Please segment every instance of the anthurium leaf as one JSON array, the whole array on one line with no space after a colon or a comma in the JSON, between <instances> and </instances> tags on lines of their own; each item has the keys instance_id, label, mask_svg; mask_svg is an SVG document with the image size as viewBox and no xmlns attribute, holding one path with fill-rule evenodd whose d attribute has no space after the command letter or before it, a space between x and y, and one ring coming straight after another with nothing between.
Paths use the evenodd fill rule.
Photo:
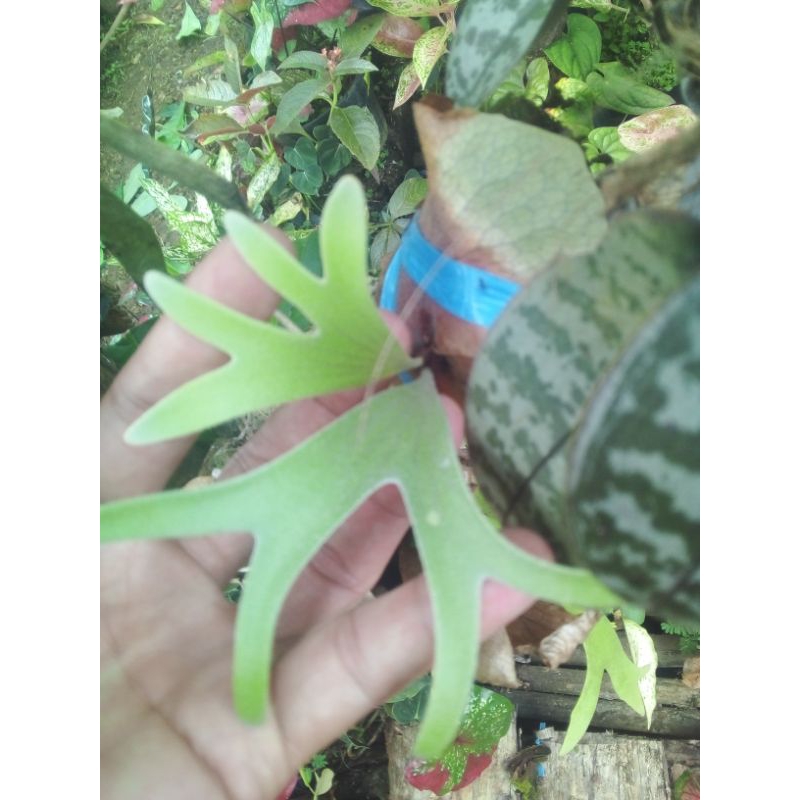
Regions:
<instances>
[{"instance_id":1,"label":"anthurium leaf","mask_svg":"<svg viewBox=\"0 0 800 800\"><path fill-rule=\"evenodd\" d=\"M357 106L332 108L328 122L331 129L338 138L353 155L359 161L368 169L375 168L380 150L380 132L373 116L367 109Z\"/></svg>"},{"instance_id":2,"label":"anthurium leaf","mask_svg":"<svg viewBox=\"0 0 800 800\"><path fill-rule=\"evenodd\" d=\"M637 713L644 715L645 710L638 686L641 671L626 655L612 623L606 617L601 617L583 643L586 656L586 678L580 695L571 713L569 723L560 752L561 756L565 755L574 748L588 728L594 715L601 690L603 675L607 670L616 694Z\"/></svg>"},{"instance_id":3,"label":"anthurium leaf","mask_svg":"<svg viewBox=\"0 0 800 800\"><path fill-rule=\"evenodd\" d=\"M146 412L126 433L130 443L145 443L195 432L254 410L294 399L362 385L416 365L391 337L370 296L366 274L366 206L359 182L346 178L338 183L323 211L320 234L324 273L322 280L311 275L269 235L240 214L225 215L225 228L247 262L267 283L317 325L314 335L295 334L242 315L153 272L146 279L146 287L155 301L191 334L232 355L229 363L182 386ZM305 363L307 368L299 371L296 364ZM265 373L264 363L275 364ZM347 326L336 323L346 318Z\"/></svg>"},{"instance_id":4,"label":"anthurium leaf","mask_svg":"<svg viewBox=\"0 0 800 800\"><path fill-rule=\"evenodd\" d=\"M211 201L217 203L224 208L246 210L246 206L235 186L217 175L207 167L164 145L156 142L150 137L130 129L115 120L101 118L101 139L113 148L138 161L176 180L179 184L202 194Z\"/></svg>"},{"instance_id":5,"label":"anthurium leaf","mask_svg":"<svg viewBox=\"0 0 800 800\"><path fill-rule=\"evenodd\" d=\"M448 62L446 85L447 95L459 105L477 107L488 97L529 49L540 31L548 27L552 19L563 14L567 6L566 0L520 0L514 4L500 0L470 0L463 9L453 41Z\"/></svg>"},{"instance_id":6,"label":"anthurium leaf","mask_svg":"<svg viewBox=\"0 0 800 800\"><path fill-rule=\"evenodd\" d=\"M298 116L303 108L325 92L331 81L327 78L309 79L297 84L285 93L278 106L275 123L272 128L273 135L278 135L286 130L289 126Z\"/></svg>"},{"instance_id":7,"label":"anthurium leaf","mask_svg":"<svg viewBox=\"0 0 800 800\"><path fill-rule=\"evenodd\" d=\"M393 110L395 110L409 100L421 85L421 81L417 74L413 62L406 65L399 75L397 85Z\"/></svg>"},{"instance_id":8,"label":"anthurium leaf","mask_svg":"<svg viewBox=\"0 0 800 800\"><path fill-rule=\"evenodd\" d=\"M698 119L691 109L683 105L673 105L665 108L660 108L646 113L619 125L618 131L621 144L632 152L641 152L656 146L678 135L681 130L696 124Z\"/></svg>"},{"instance_id":9,"label":"anthurium leaf","mask_svg":"<svg viewBox=\"0 0 800 800\"><path fill-rule=\"evenodd\" d=\"M283 60L278 68L279 70L292 69L306 69L321 73L327 70L328 61L321 53L310 51L295 51Z\"/></svg>"},{"instance_id":10,"label":"anthurium leaf","mask_svg":"<svg viewBox=\"0 0 800 800\"><path fill-rule=\"evenodd\" d=\"M684 609L696 600L694 573L698 539L688 520L670 511L671 490L683 491L692 452L680 454L694 423L684 404L692 405L689 376L679 374L693 363L667 363L648 393L643 383L640 396L620 406L629 453L622 444L598 454L596 428L586 428L602 395L605 380L657 312L696 277L699 263L699 236L697 223L680 215L641 211L618 217L595 253L564 260L532 279L493 327L474 365L467 400L468 437L473 466L483 493L504 515L504 522L532 527L549 535L562 559L595 570L630 602L646 607L669 588L675 593L671 603ZM607 458L615 459L595 484L591 476ZM673 497L676 512L694 497L691 492ZM688 414L686 423L673 422L675 403ZM578 440L586 442L579 459L570 446ZM615 480L621 480L619 497L611 497ZM640 512L639 502L651 507L653 497L660 505ZM625 471L618 474L620 458L624 458ZM603 510L614 499L614 512ZM669 398L669 408L659 408Z\"/></svg>"},{"instance_id":11,"label":"anthurium leaf","mask_svg":"<svg viewBox=\"0 0 800 800\"><path fill-rule=\"evenodd\" d=\"M158 270L166 272L161 246L151 226L114 194L101 185L100 190L100 237L105 246L113 253L136 283L143 288L145 271Z\"/></svg>"},{"instance_id":12,"label":"anthurium leaf","mask_svg":"<svg viewBox=\"0 0 800 800\"><path fill-rule=\"evenodd\" d=\"M261 165L251 179L247 191L247 201L249 208L254 209L260 205L266 194L275 182L280 172L280 161L276 153L272 152Z\"/></svg>"},{"instance_id":13,"label":"anthurium leaf","mask_svg":"<svg viewBox=\"0 0 800 800\"><path fill-rule=\"evenodd\" d=\"M676 293L647 320L596 389L570 450L567 524L579 549L587 554L592 570L622 595L663 618L684 621L699 620L699 453L699 279L693 280Z\"/></svg>"},{"instance_id":14,"label":"anthurium leaf","mask_svg":"<svg viewBox=\"0 0 800 800\"><path fill-rule=\"evenodd\" d=\"M412 59L417 75L420 80L423 89L434 66L447 49L447 42L451 29L447 26L437 26L432 28L419 37L414 47Z\"/></svg>"},{"instance_id":15,"label":"anthurium leaf","mask_svg":"<svg viewBox=\"0 0 800 800\"><path fill-rule=\"evenodd\" d=\"M370 14L362 17L346 28L342 35L341 42L341 49L345 58L360 57L374 39L388 15L376 14Z\"/></svg>"},{"instance_id":16,"label":"anthurium leaf","mask_svg":"<svg viewBox=\"0 0 800 800\"><path fill-rule=\"evenodd\" d=\"M350 152L333 134L328 126L318 126L313 133L318 140L316 147L317 161L328 176L333 176L337 174L352 161L352 156ZM317 135L321 128L326 133Z\"/></svg>"},{"instance_id":17,"label":"anthurium leaf","mask_svg":"<svg viewBox=\"0 0 800 800\"><path fill-rule=\"evenodd\" d=\"M600 60L602 47L602 39L600 30L596 23L589 17L581 14L569 14L567 18L567 32L546 49L545 53L559 70L569 77L584 80L598 64Z\"/></svg>"},{"instance_id":18,"label":"anthurium leaf","mask_svg":"<svg viewBox=\"0 0 800 800\"><path fill-rule=\"evenodd\" d=\"M507 733L513 717L514 706L508 698L484 687L474 685L455 742L435 761L412 761L405 770L406 781L419 790L427 789L440 796L449 792L459 790L473 782L491 763L491 757L499 741Z\"/></svg>"},{"instance_id":19,"label":"anthurium leaf","mask_svg":"<svg viewBox=\"0 0 800 800\"><path fill-rule=\"evenodd\" d=\"M437 216L464 261L483 265L488 254L490 262L501 263L508 274L528 278L548 266L557 256L591 251L606 233L605 204L589 172L580 146L563 136L497 115L458 111L441 113L419 104L413 109L429 175L429 190L425 208L435 207ZM490 146L493 157L488 161L477 160L475 155Z\"/></svg>"},{"instance_id":20,"label":"anthurium leaf","mask_svg":"<svg viewBox=\"0 0 800 800\"><path fill-rule=\"evenodd\" d=\"M449 3L436 0L366 0L373 6L389 12L393 15L399 17L418 17L435 16Z\"/></svg>"},{"instance_id":21,"label":"anthurium leaf","mask_svg":"<svg viewBox=\"0 0 800 800\"><path fill-rule=\"evenodd\" d=\"M424 199L428 189L428 183L426 179L419 177L411 177L403 181L394 192L388 203L388 209L390 216L394 219L411 214Z\"/></svg>"},{"instance_id":22,"label":"anthurium leaf","mask_svg":"<svg viewBox=\"0 0 800 800\"><path fill-rule=\"evenodd\" d=\"M181 23L180 29L176 37L177 40L190 36L200 30L202 26L194 11L192 9L188 2L186 2L184 13Z\"/></svg>"},{"instance_id":23,"label":"anthurium leaf","mask_svg":"<svg viewBox=\"0 0 800 800\"><path fill-rule=\"evenodd\" d=\"M411 58L417 41L425 32L423 27L417 22L410 18L405 18L388 14L383 16L383 22L372 43L374 48L388 55L398 57Z\"/></svg>"},{"instance_id":24,"label":"anthurium leaf","mask_svg":"<svg viewBox=\"0 0 800 800\"><path fill-rule=\"evenodd\" d=\"M598 105L626 114L643 114L650 110L672 105L674 101L670 95L643 84L635 74L617 62L600 63L596 69L587 76L586 82Z\"/></svg>"},{"instance_id":25,"label":"anthurium leaf","mask_svg":"<svg viewBox=\"0 0 800 800\"><path fill-rule=\"evenodd\" d=\"M656 706L656 672L658 665L658 657L654 642L647 631L640 625L629 619L623 618L626 635L629 645L633 662L640 670L640 676L638 680L639 691L643 702L648 728L651 726L653 712Z\"/></svg>"},{"instance_id":26,"label":"anthurium leaf","mask_svg":"<svg viewBox=\"0 0 800 800\"><path fill-rule=\"evenodd\" d=\"M610 607L619 600L587 572L540 560L512 545L485 520L465 483L447 419L431 374L425 371L418 380L380 393L345 414L279 458L243 476L187 492L170 491L109 504L101 509L101 535L104 542L141 538L168 538L250 530L255 544L237 614L233 673L235 706L242 717L252 723L262 721L269 696L269 672L275 628L282 604L297 577L330 535L377 487L397 483L406 504L431 597L435 650L431 691L414 750L421 759L438 759L459 732L477 662L482 585L491 578L541 598L567 605ZM367 352L370 365L362 373L374 373L375 348L363 348L364 330L378 314L360 320L341 289L321 302L325 317L317 322L327 341L338 324L347 337L326 354L339 360L339 368L351 371L349 362ZM251 380L262 383L265 370L274 383L287 365L303 396L320 393L316 372L327 364L296 350L257 352ZM322 222L322 251L329 254L333 236L345 255L325 277L334 288L351 270L351 256L363 248L366 213L359 231L349 231L352 210L331 196L335 214ZM277 290L307 288L316 280L294 268L284 250L278 265L277 246L258 265L281 277ZM246 387L233 376L221 381L198 402L212 402L218 395L227 395L226 411ZM401 437L396 436L398 419L414 420ZM319 289L304 295L305 307L316 306ZM258 323L246 317L255 326L245 333L252 344ZM366 282L359 280L359 289L368 300ZM409 359L394 359L394 369ZM261 254L263 242L251 241ZM206 318L203 328L217 327ZM295 302L296 291L284 292ZM243 238L229 225L237 241Z\"/></svg>"}]
</instances>

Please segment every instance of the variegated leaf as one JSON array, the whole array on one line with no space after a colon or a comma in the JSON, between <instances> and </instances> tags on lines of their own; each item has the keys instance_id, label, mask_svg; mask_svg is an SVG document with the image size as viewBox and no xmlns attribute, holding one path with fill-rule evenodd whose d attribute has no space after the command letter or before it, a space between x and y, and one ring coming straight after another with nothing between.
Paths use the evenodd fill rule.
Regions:
<instances>
[{"instance_id":1,"label":"variegated leaf","mask_svg":"<svg viewBox=\"0 0 800 800\"><path fill-rule=\"evenodd\" d=\"M417 74L413 63L409 63L403 69L398 79L393 110L398 108L409 100L421 85L421 80Z\"/></svg>"},{"instance_id":2,"label":"variegated leaf","mask_svg":"<svg viewBox=\"0 0 800 800\"><path fill-rule=\"evenodd\" d=\"M440 57L445 53L450 30L448 26L437 26L424 33L417 41L414 47L412 60L417 74L420 80L422 88L424 88L428 78Z\"/></svg>"}]
</instances>

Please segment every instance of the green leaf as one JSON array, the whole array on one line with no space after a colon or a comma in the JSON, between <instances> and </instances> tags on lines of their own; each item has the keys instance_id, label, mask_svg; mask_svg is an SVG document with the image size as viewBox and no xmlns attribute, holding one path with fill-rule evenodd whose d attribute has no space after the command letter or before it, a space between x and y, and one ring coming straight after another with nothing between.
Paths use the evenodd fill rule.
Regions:
<instances>
[{"instance_id":1,"label":"green leaf","mask_svg":"<svg viewBox=\"0 0 800 800\"><path fill-rule=\"evenodd\" d=\"M366 74L370 72L374 72L378 70L376 66L367 60L359 58L344 58L336 67L334 73L336 76L340 76L356 74Z\"/></svg>"},{"instance_id":2,"label":"green leaf","mask_svg":"<svg viewBox=\"0 0 800 800\"><path fill-rule=\"evenodd\" d=\"M304 205L303 197L298 193L294 193L291 197L276 208L269 221L273 226L278 227L294 219L298 214L302 212Z\"/></svg>"},{"instance_id":3,"label":"green leaf","mask_svg":"<svg viewBox=\"0 0 800 800\"><path fill-rule=\"evenodd\" d=\"M238 48L235 42L229 37L225 35L224 40L226 58L224 62L224 71L227 80L237 95L242 92L241 71Z\"/></svg>"},{"instance_id":4,"label":"green leaf","mask_svg":"<svg viewBox=\"0 0 800 800\"><path fill-rule=\"evenodd\" d=\"M607 501L591 494L599 487L611 488L614 472L597 473L605 458L619 458L612 447L603 455L595 449L596 434L586 426L600 411L605 377L661 308L697 275L699 240L697 224L683 217L643 211L618 217L595 253L564 260L534 278L493 327L473 367L467 401L468 436L473 466L482 491L504 515L504 523L536 528L549 536L563 560L591 569L631 603L653 610L651 603L673 591L673 603L685 609L695 596L693 552L698 540L690 528L653 530L652 520L637 511L638 498L652 509L651 489L657 480L644 467L661 468L660 491L670 493L676 477L674 448L687 446L682 424L674 428L674 439L650 415L658 412L638 398L626 422L630 436L647 452L632 451L628 454L627 495L613 498L619 519L603 511ZM673 373L669 400L691 404L692 397ZM577 453L592 453L594 468L577 459ZM681 502L690 502L693 495L689 491ZM630 399L619 410L632 408ZM599 485L590 483L596 473ZM586 442L579 452L576 442Z\"/></svg>"},{"instance_id":5,"label":"green leaf","mask_svg":"<svg viewBox=\"0 0 800 800\"><path fill-rule=\"evenodd\" d=\"M376 165L380 149L380 135L378 127L373 116L367 109L356 106L332 108L328 123L333 132L358 161L362 163L366 169L371 170Z\"/></svg>"},{"instance_id":6,"label":"green leaf","mask_svg":"<svg viewBox=\"0 0 800 800\"><path fill-rule=\"evenodd\" d=\"M280 102L277 110L275 123L271 130L272 134L277 136L284 132L298 116L303 108L319 96L325 94L330 81L327 77L319 79L311 79L297 84L286 92Z\"/></svg>"},{"instance_id":7,"label":"green leaf","mask_svg":"<svg viewBox=\"0 0 800 800\"><path fill-rule=\"evenodd\" d=\"M373 40L387 16L379 14L370 14L362 17L346 28L342 36L340 45L345 58L360 57Z\"/></svg>"},{"instance_id":8,"label":"green leaf","mask_svg":"<svg viewBox=\"0 0 800 800\"><path fill-rule=\"evenodd\" d=\"M409 100L421 85L420 79L417 75L413 62L406 65L398 78L398 81L393 108L395 110Z\"/></svg>"},{"instance_id":9,"label":"green leaf","mask_svg":"<svg viewBox=\"0 0 800 800\"><path fill-rule=\"evenodd\" d=\"M614 163L621 163L634 154L624 146L620 140L620 135L616 127L607 127L595 128L589 133L587 139L589 144L596 148L598 153L609 155Z\"/></svg>"},{"instance_id":10,"label":"green leaf","mask_svg":"<svg viewBox=\"0 0 800 800\"><path fill-rule=\"evenodd\" d=\"M258 169L251 179L247 191L247 201L249 209L254 209L261 204L266 194L275 182L280 172L280 159L273 151Z\"/></svg>"},{"instance_id":11,"label":"green leaf","mask_svg":"<svg viewBox=\"0 0 800 800\"><path fill-rule=\"evenodd\" d=\"M185 101L199 106L212 107L228 106L236 102L237 92L226 81L218 80L202 80L196 84L186 87L183 92L183 97Z\"/></svg>"},{"instance_id":12,"label":"green leaf","mask_svg":"<svg viewBox=\"0 0 800 800\"><path fill-rule=\"evenodd\" d=\"M531 47L540 32L549 28L553 19L557 19L566 7L566 0L520 0L512 4L501 0L470 0L465 6L459 20L449 56L446 83L446 94L459 105L477 107L488 97Z\"/></svg>"},{"instance_id":13,"label":"green leaf","mask_svg":"<svg viewBox=\"0 0 800 800\"><path fill-rule=\"evenodd\" d=\"M698 118L686 105L672 105L667 107L654 110L622 123L618 128L620 143L628 150L634 152L641 152L656 146L672 138L685 129L697 124Z\"/></svg>"},{"instance_id":14,"label":"green leaf","mask_svg":"<svg viewBox=\"0 0 800 800\"><path fill-rule=\"evenodd\" d=\"M279 70L292 69L303 69L310 70L322 73L327 71L328 63L327 58L320 53L311 51L295 51L282 61L278 68Z\"/></svg>"},{"instance_id":15,"label":"green leaf","mask_svg":"<svg viewBox=\"0 0 800 800\"><path fill-rule=\"evenodd\" d=\"M656 672L658 665L658 658L654 642L646 630L641 625L623 617L623 622L631 653L632 661L640 670L640 676L638 680L639 691L642 698L647 724L649 729L652 723L652 715L657 703L656 690Z\"/></svg>"},{"instance_id":16,"label":"green leaf","mask_svg":"<svg viewBox=\"0 0 800 800\"><path fill-rule=\"evenodd\" d=\"M165 273L166 269L160 244L151 226L108 189L100 186L100 237L105 246L110 250L140 287L144 287L144 273L149 270L158 270Z\"/></svg>"},{"instance_id":17,"label":"green leaf","mask_svg":"<svg viewBox=\"0 0 800 800\"><path fill-rule=\"evenodd\" d=\"M412 213L427 195L428 183L425 178L413 177L403 181L394 192L388 203L388 210L392 220Z\"/></svg>"},{"instance_id":18,"label":"green leaf","mask_svg":"<svg viewBox=\"0 0 800 800\"><path fill-rule=\"evenodd\" d=\"M636 714L644 715L645 711L638 685L641 672L626 655L612 623L603 616L596 624L583 644L586 655L586 679L580 695L571 713L569 723L559 755L563 756L571 751L580 740L588 728L594 715L602 686L603 673L607 671L618 697L628 704Z\"/></svg>"},{"instance_id":19,"label":"green leaf","mask_svg":"<svg viewBox=\"0 0 800 800\"><path fill-rule=\"evenodd\" d=\"M525 93L526 98L537 106L541 106L546 100L549 92L550 73L548 64L545 58L540 57L532 60L525 71L526 84Z\"/></svg>"},{"instance_id":20,"label":"green leaf","mask_svg":"<svg viewBox=\"0 0 800 800\"><path fill-rule=\"evenodd\" d=\"M412 60L417 75L423 88L435 65L441 56L446 52L448 39L450 34L450 28L446 26L437 26L429 30L418 39L414 47Z\"/></svg>"},{"instance_id":21,"label":"green leaf","mask_svg":"<svg viewBox=\"0 0 800 800\"><path fill-rule=\"evenodd\" d=\"M544 51L555 66L568 77L585 80L600 61L602 45L601 32L596 23L589 17L579 14L570 14L567 18L567 32Z\"/></svg>"},{"instance_id":22,"label":"green leaf","mask_svg":"<svg viewBox=\"0 0 800 800\"><path fill-rule=\"evenodd\" d=\"M400 244L401 238L398 232L393 229L393 227L381 228L375 235L372 243L370 247L370 266L373 272L377 274L384 264L386 257L394 254Z\"/></svg>"},{"instance_id":23,"label":"green leaf","mask_svg":"<svg viewBox=\"0 0 800 800\"><path fill-rule=\"evenodd\" d=\"M598 105L626 114L642 114L653 109L672 105L674 101L670 95L650 87L640 82L636 75L617 62L601 63L595 72L589 74L586 81Z\"/></svg>"},{"instance_id":24,"label":"green leaf","mask_svg":"<svg viewBox=\"0 0 800 800\"><path fill-rule=\"evenodd\" d=\"M177 40L190 36L200 30L202 26L199 20L194 12L188 2L186 2L180 29L176 37Z\"/></svg>"},{"instance_id":25,"label":"green leaf","mask_svg":"<svg viewBox=\"0 0 800 800\"><path fill-rule=\"evenodd\" d=\"M274 28L274 21L272 15L269 11L262 13L257 4L253 3L250 8L255 27L250 46L250 53L262 71L266 69L266 65L272 54L272 39Z\"/></svg>"},{"instance_id":26,"label":"green leaf","mask_svg":"<svg viewBox=\"0 0 800 800\"><path fill-rule=\"evenodd\" d=\"M315 797L326 794L332 788L333 784L334 773L331 769L326 767L321 771L317 777L314 792Z\"/></svg>"},{"instance_id":27,"label":"green leaf","mask_svg":"<svg viewBox=\"0 0 800 800\"><path fill-rule=\"evenodd\" d=\"M350 151L340 143L328 126L317 126L314 131L314 135L319 140L316 146L316 154L318 163L329 177L335 176L351 162L352 158ZM321 133L320 129L326 133Z\"/></svg>"},{"instance_id":28,"label":"green leaf","mask_svg":"<svg viewBox=\"0 0 800 800\"><path fill-rule=\"evenodd\" d=\"M389 12L394 16L403 17L416 17L437 16L448 3L444 2L440 3L439 0L366 0L373 6Z\"/></svg>"},{"instance_id":29,"label":"green leaf","mask_svg":"<svg viewBox=\"0 0 800 800\"><path fill-rule=\"evenodd\" d=\"M376 370L375 380L415 365L391 338L372 300L366 278L366 213L362 191L354 179L341 180L322 212L321 248L326 277L322 280L313 277L266 232L241 215L229 214L224 218L226 231L255 272L320 328L314 337L290 334L266 323L248 318L153 272L145 281L152 298L190 333L232 355L230 363L183 386L148 410L126 434L131 443L145 443L195 432L261 408L273 406L307 394L320 394L366 384ZM334 321L340 314L349 319L347 330L336 331ZM265 378L263 365L267 360L283 365ZM306 361L309 370L296 370L298 361ZM385 345L388 350L384 361L377 358ZM339 225L345 232L333 233Z\"/></svg>"}]
</instances>

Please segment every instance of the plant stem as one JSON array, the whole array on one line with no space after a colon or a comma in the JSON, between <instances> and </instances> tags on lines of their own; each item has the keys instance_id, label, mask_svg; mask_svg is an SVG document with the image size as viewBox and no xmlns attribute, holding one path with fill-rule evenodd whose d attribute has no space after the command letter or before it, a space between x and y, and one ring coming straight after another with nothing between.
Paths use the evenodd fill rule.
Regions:
<instances>
[{"instance_id":1,"label":"plant stem","mask_svg":"<svg viewBox=\"0 0 800 800\"><path fill-rule=\"evenodd\" d=\"M100 48L100 53L102 53L104 49L112 38L120 25L125 18L131 5L130 3L125 3L120 9L106 34L101 41Z\"/></svg>"}]
</instances>

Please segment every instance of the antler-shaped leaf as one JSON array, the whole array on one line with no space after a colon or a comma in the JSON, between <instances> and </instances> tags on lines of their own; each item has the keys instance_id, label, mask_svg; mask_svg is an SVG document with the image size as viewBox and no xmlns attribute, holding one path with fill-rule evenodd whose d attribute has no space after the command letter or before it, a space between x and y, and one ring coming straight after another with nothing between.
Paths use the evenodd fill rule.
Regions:
<instances>
[{"instance_id":1,"label":"antler-shaped leaf","mask_svg":"<svg viewBox=\"0 0 800 800\"><path fill-rule=\"evenodd\" d=\"M268 679L275 627L281 606L296 578L326 540L356 507L381 486L392 482L400 488L410 518L430 590L436 643L431 695L416 745L417 754L426 759L437 758L456 736L477 664L481 587L488 577L552 602L587 607L612 607L620 600L588 572L539 560L508 542L489 525L465 486L446 418L429 372L412 383L387 390L353 409L280 458L244 476L190 492L172 491L106 505L101 512L102 539L106 542L140 538L166 538L248 530L254 535L255 545L237 616L233 674L235 706L242 717L254 723L262 719L269 696ZM398 420L414 420L398 436Z\"/></svg>"},{"instance_id":2,"label":"antler-shaped leaf","mask_svg":"<svg viewBox=\"0 0 800 800\"><path fill-rule=\"evenodd\" d=\"M231 355L228 363L183 385L143 414L125 435L130 443L143 444L192 433L263 407L360 386L417 366L419 362L408 357L391 335L371 298L366 277L367 214L362 188L356 179L348 177L338 182L323 210L319 236L324 274L317 279L256 224L237 212L227 212L224 224L234 242L254 271L316 324L309 334L288 331L268 322L256 320L194 292L162 274L150 271L144 280L148 291L161 308L190 333Z\"/></svg>"}]
</instances>

